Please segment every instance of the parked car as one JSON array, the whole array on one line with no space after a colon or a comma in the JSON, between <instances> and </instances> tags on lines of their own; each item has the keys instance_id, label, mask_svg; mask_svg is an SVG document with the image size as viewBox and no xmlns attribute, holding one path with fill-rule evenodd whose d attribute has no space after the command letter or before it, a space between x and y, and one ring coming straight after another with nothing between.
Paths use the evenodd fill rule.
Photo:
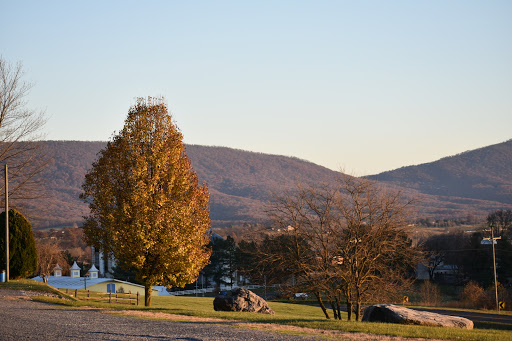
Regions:
<instances>
[{"instance_id":1,"label":"parked car","mask_svg":"<svg viewBox=\"0 0 512 341\"><path fill-rule=\"evenodd\" d=\"M305 300L308 298L308 294L306 293L295 293L295 295L294 295L296 299L300 299Z\"/></svg>"}]
</instances>

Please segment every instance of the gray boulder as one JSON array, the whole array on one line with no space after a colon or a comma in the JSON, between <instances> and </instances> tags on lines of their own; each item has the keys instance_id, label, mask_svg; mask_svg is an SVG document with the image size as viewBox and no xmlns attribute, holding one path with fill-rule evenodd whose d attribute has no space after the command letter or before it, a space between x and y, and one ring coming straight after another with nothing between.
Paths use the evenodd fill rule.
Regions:
<instances>
[{"instance_id":1,"label":"gray boulder","mask_svg":"<svg viewBox=\"0 0 512 341\"><path fill-rule=\"evenodd\" d=\"M267 314L274 314L274 312L268 305L266 301L249 290L241 288L236 288L231 291L231 293L216 296L213 303L215 311L227 311L250 312L255 312Z\"/></svg>"},{"instance_id":2,"label":"gray boulder","mask_svg":"<svg viewBox=\"0 0 512 341\"><path fill-rule=\"evenodd\" d=\"M467 329L473 329L473 323L471 320L461 317L451 316L428 312L414 310L389 304L380 304L367 307L364 312L363 321L374 322L381 322L405 324L409 324L429 326L437 326Z\"/></svg>"}]
</instances>

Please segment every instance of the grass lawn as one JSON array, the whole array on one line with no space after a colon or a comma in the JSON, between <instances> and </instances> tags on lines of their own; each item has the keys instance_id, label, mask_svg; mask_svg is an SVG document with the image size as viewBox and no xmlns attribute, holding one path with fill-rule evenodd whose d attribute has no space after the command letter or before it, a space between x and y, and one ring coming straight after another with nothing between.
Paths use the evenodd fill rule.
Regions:
<instances>
[{"instance_id":1,"label":"grass lawn","mask_svg":"<svg viewBox=\"0 0 512 341\"><path fill-rule=\"evenodd\" d=\"M56 289L52 287L41 282L36 281L29 279L23 279L19 280L11 280L8 282L0 282L0 289L26 290L27 291L39 291L58 294L59 295L67 296Z\"/></svg>"},{"instance_id":2,"label":"grass lawn","mask_svg":"<svg viewBox=\"0 0 512 341\"><path fill-rule=\"evenodd\" d=\"M213 297L159 297L152 297L152 307L118 305L114 304L79 301L60 300L55 298L42 297L38 300L74 306L94 306L120 310L133 309L151 312L159 312L209 318L215 318L253 322L289 325L317 329L334 330L406 337L417 337L456 340L512 340L512 331L510 325L495 323L476 322L474 330L464 330L448 328L415 326L379 323L355 322L346 321L346 313L343 317L343 321L326 320L320 308L304 304L298 304L278 302L268 302L276 314L271 315L252 313L220 312L213 311ZM5 287L29 290L41 290L42 283L29 284L31 289L25 288L26 282L15 283L15 280L8 283L0 283L0 289Z\"/></svg>"}]
</instances>

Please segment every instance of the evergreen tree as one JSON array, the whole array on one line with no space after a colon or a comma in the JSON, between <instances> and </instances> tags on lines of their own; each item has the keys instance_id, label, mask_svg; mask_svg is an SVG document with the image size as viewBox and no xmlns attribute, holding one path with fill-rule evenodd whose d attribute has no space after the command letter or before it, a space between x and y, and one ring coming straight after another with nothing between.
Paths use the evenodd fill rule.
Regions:
<instances>
[{"instance_id":1,"label":"evergreen tree","mask_svg":"<svg viewBox=\"0 0 512 341\"><path fill-rule=\"evenodd\" d=\"M222 285L233 285L235 279L236 267L236 252L237 248L234 240L230 235L225 239L219 236L211 239L210 246L212 250L212 254L210 258L210 262L204 269L205 275L208 279L210 276L219 288Z\"/></svg>"},{"instance_id":2,"label":"evergreen tree","mask_svg":"<svg viewBox=\"0 0 512 341\"><path fill-rule=\"evenodd\" d=\"M25 278L32 274L37 270L38 262L37 250L31 224L28 221L22 214L12 208L9 212L9 278ZM5 256L5 212L0 213L0 263L2 268L5 268L6 261Z\"/></svg>"}]
</instances>

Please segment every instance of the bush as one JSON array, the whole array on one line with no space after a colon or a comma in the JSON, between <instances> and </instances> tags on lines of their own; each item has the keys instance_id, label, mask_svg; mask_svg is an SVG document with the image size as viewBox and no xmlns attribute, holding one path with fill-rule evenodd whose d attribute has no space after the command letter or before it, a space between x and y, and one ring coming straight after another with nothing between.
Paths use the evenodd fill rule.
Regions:
<instances>
[{"instance_id":1,"label":"bush","mask_svg":"<svg viewBox=\"0 0 512 341\"><path fill-rule=\"evenodd\" d=\"M12 208L9 212L9 278L25 278L34 273L37 269L38 263L38 259L36 247L31 225L28 221L22 214ZM0 213L0 269L5 269L5 212Z\"/></svg>"},{"instance_id":2,"label":"bush","mask_svg":"<svg viewBox=\"0 0 512 341\"><path fill-rule=\"evenodd\" d=\"M483 304L483 308L491 310L497 310L496 303L496 294L494 285L490 285L485 292L485 303ZM505 302L505 309L510 309L511 298L506 288L502 284L498 282L498 302Z\"/></svg>"},{"instance_id":3,"label":"bush","mask_svg":"<svg viewBox=\"0 0 512 341\"><path fill-rule=\"evenodd\" d=\"M462 303L464 308L470 308L477 309L482 308L487 305L488 301L486 293L483 288L479 286L477 282L473 281L469 281L464 288L459 297Z\"/></svg>"},{"instance_id":4,"label":"bush","mask_svg":"<svg viewBox=\"0 0 512 341\"><path fill-rule=\"evenodd\" d=\"M428 281L428 280L421 284L420 289L420 296L421 302L423 305L430 306L438 306L441 302L441 292L438 286L430 281Z\"/></svg>"}]
</instances>

